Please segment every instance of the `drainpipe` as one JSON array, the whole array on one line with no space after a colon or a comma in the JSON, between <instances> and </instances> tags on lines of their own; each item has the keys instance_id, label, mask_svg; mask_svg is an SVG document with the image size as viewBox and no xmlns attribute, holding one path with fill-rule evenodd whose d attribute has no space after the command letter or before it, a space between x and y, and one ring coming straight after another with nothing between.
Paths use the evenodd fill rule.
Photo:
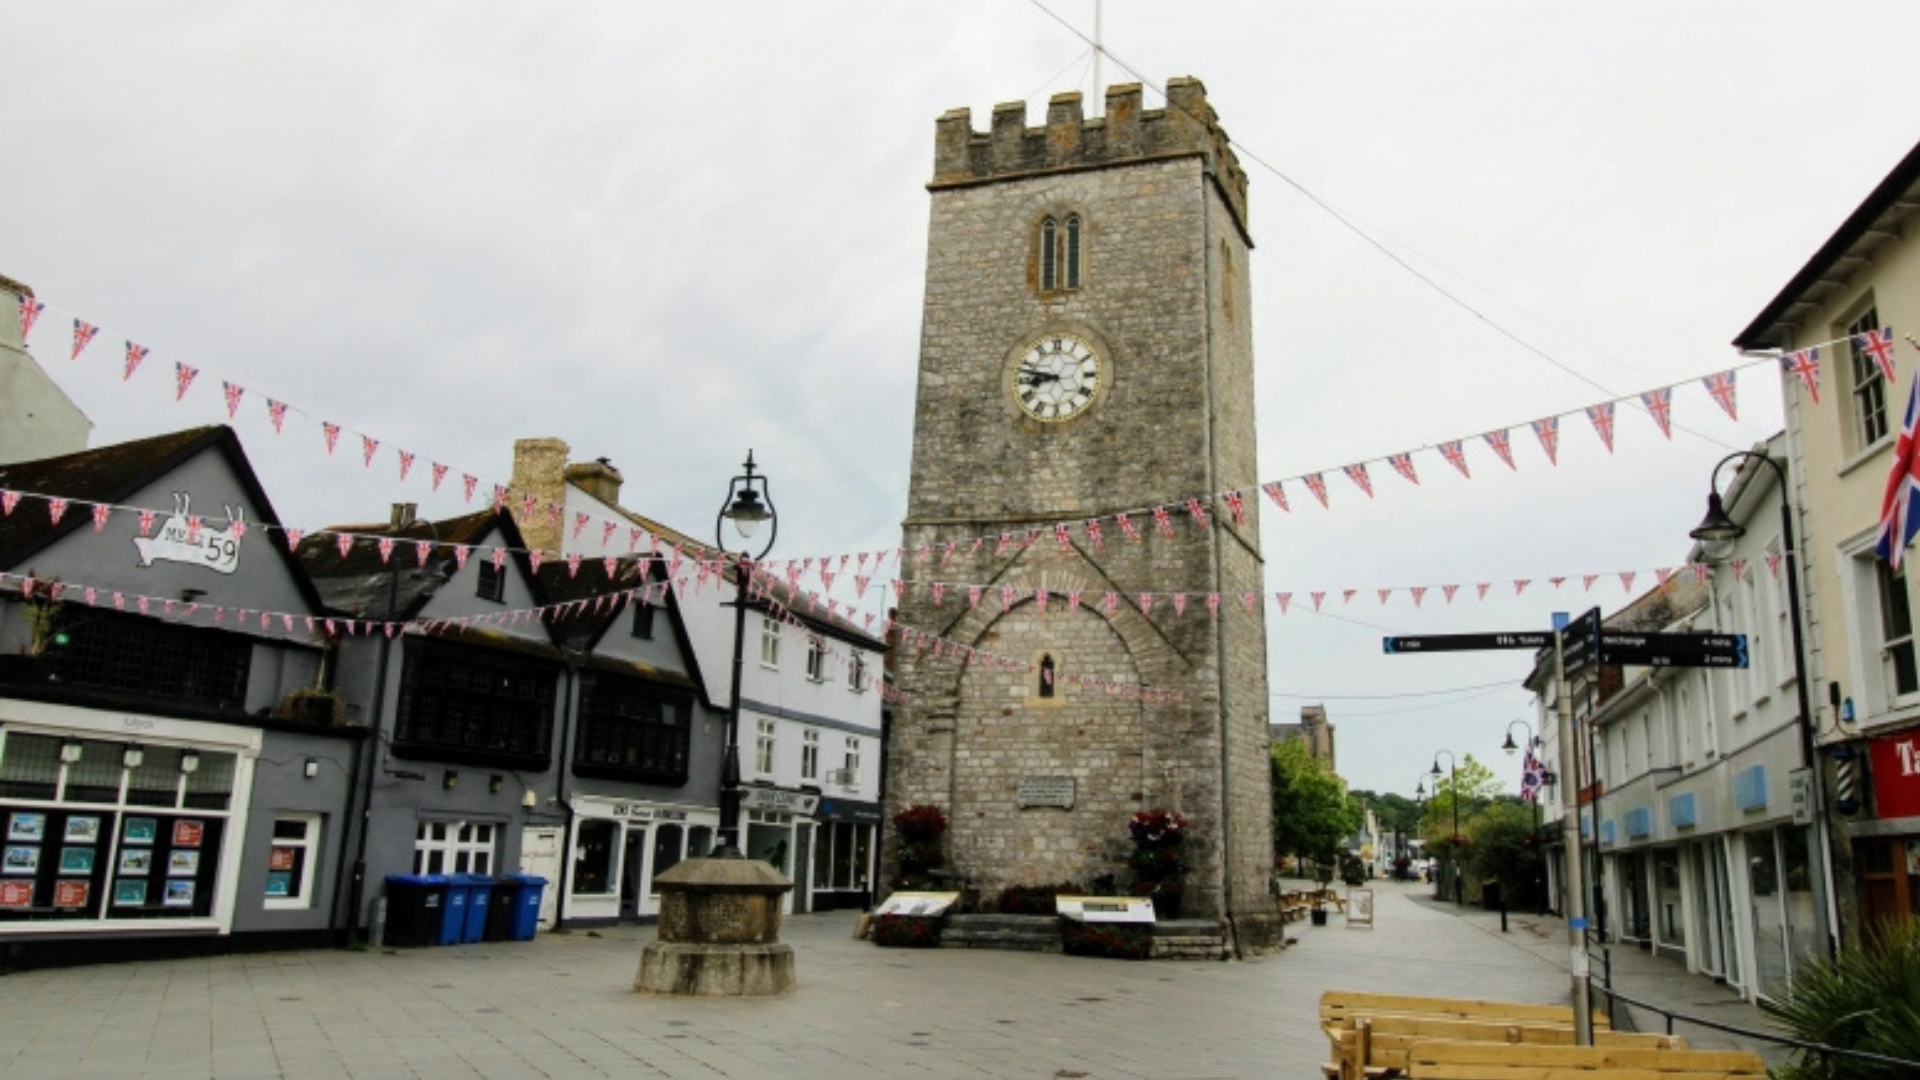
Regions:
<instances>
[{"instance_id":1,"label":"drainpipe","mask_svg":"<svg viewBox=\"0 0 1920 1080\"><path fill-rule=\"evenodd\" d=\"M359 828L355 858L352 866L349 906L345 928L349 944L358 939L366 887L366 856L370 823L373 781L372 770L379 757L377 752L357 754L357 758L365 758L364 768L356 760L356 769L365 773L364 786L357 774L354 787L361 789L358 812ZM376 693L369 737L378 743L384 723L388 686L389 658L394 642L390 636L382 640L376 675Z\"/></svg>"},{"instance_id":2,"label":"drainpipe","mask_svg":"<svg viewBox=\"0 0 1920 1080\"><path fill-rule=\"evenodd\" d=\"M571 886L571 858L575 816L568 797L568 780L570 772L572 731L577 710L579 672L584 658L577 652L567 649L563 654L566 691L563 697L562 727L556 766L558 772L557 789L557 802L564 820L560 866L556 886L554 927L558 931L564 924L567 897Z\"/></svg>"}]
</instances>

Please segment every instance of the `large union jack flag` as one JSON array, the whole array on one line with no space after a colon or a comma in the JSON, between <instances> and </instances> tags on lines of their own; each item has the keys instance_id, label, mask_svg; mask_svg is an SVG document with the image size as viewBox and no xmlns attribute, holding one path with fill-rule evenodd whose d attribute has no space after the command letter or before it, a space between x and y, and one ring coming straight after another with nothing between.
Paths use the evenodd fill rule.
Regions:
<instances>
[{"instance_id":1,"label":"large union jack flag","mask_svg":"<svg viewBox=\"0 0 1920 1080\"><path fill-rule=\"evenodd\" d=\"M1920 528L1920 460L1916 460L1916 419L1920 414L1920 373L1916 373L1910 389L1903 425L1894 450L1894 457L1883 499L1876 553L1894 569L1899 569L1904 552Z\"/></svg>"},{"instance_id":2,"label":"large union jack flag","mask_svg":"<svg viewBox=\"0 0 1920 1080\"><path fill-rule=\"evenodd\" d=\"M1538 801L1544 784L1545 767L1529 747L1524 760L1520 795L1521 801L1530 803Z\"/></svg>"}]
</instances>

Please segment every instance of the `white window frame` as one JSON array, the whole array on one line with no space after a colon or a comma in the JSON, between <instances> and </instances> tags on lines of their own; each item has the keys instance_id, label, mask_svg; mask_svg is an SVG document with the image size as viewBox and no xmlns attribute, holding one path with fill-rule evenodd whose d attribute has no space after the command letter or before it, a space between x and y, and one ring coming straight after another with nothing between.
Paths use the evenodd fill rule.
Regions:
<instances>
[{"instance_id":1,"label":"white window frame","mask_svg":"<svg viewBox=\"0 0 1920 1080\"><path fill-rule=\"evenodd\" d=\"M499 836L502 831L498 823L440 819L428 819L418 822L414 852L414 873L419 874L472 873L477 874L492 874ZM440 855L440 864L437 868L433 859ZM460 866L464 858L466 867Z\"/></svg>"},{"instance_id":2,"label":"white window frame","mask_svg":"<svg viewBox=\"0 0 1920 1080\"><path fill-rule=\"evenodd\" d=\"M852 775L857 775L861 769L862 751L862 741L859 736L849 735L845 738L843 764L843 768L850 771Z\"/></svg>"},{"instance_id":3,"label":"white window frame","mask_svg":"<svg viewBox=\"0 0 1920 1080\"><path fill-rule=\"evenodd\" d=\"M779 669L780 653L781 623L773 618L763 616L762 621L759 657L759 663L763 667L775 670Z\"/></svg>"},{"instance_id":4,"label":"white window frame","mask_svg":"<svg viewBox=\"0 0 1920 1080\"><path fill-rule=\"evenodd\" d=\"M777 745L777 734L778 722L772 718L761 717L756 719L756 739L754 763L756 774L760 776L770 776L774 773Z\"/></svg>"},{"instance_id":5,"label":"white window frame","mask_svg":"<svg viewBox=\"0 0 1920 1080\"><path fill-rule=\"evenodd\" d=\"M1854 339L1855 335L1880 328L1876 305L1870 303L1848 322L1844 331L1848 361L1850 426L1856 452L1861 452L1896 434L1891 425L1892 393L1878 365ZM1877 435L1872 429L1877 425Z\"/></svg>"},{"instance_id":6,"label":"white window frame","mask_svg":"<svg viewBox=\"0 0 1920 1080\"><path fill-rule=\"evenodd\" d=\"M827 653L824 640L818 636L810 636L805 666L807 679L814 682L824 682L826 674L826 659Z\"/></svg>"},{"instance_id":7,"label":"white window frame","mask_svg":"<svg viewBox=\"0 0 1920 1080\"><path fill-rule=\"evenodd\" d=\"M865 680L865 662L863 654L854 651L848 667L848 688L855 693L862 693L866 691Z\"/></svg>"},{"instance_id":8,"label":"white window frame","mask_svg":"<svg viewBox=\"0 0 1920 1080\"><path fill-rule=\"evenodd\" d=\"M819 773L820 732L813 728L805 728L802 733L801 780L818 782Z\"/></svg>"},{"instance_id":9,"label":"white window frame","mask_svg":"<svg viewBox=\"0 0 1920 1080\"><path fill-rule=\"evenodd\" d=\"M305 909L312 907L316 878L320 869L319 858L321 852L322 814L303 812L281 812L273 814L269 852L269 873L276 872L271 869L271 851L276 848L296 849L297 887L286 896L267 895L263 902L264 909L272 910ZM282 822L297 823L302 826L302 836L298 838L278 836Z\"/></svg>"}]
</instances>

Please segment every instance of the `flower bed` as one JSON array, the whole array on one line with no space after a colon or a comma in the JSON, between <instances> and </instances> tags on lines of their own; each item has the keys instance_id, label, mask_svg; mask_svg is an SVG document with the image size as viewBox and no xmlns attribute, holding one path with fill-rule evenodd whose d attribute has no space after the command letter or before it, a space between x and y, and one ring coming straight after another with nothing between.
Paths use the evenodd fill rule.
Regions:
<instances>
[{"instance_id":1,"label":"flower bed","mask_svg":"<svg viewBox=\"0 0 1920 1080\"><path fill-rule=\"evenodd\" d=\"M913 948L934 948L940 945L941 918L933 917L890 914L876 917L872 931L872 939L878 945L890 947Z\"/></svg>"},{"instance_id":2,"label":"flower bed","mask_svg":"<svg viewBox=\"0 0 1920 1080\"><path fill-rule=\"evenodd\" d=\"M1068 955L1137 960L1150 959L1152 952L1153 931L1151 924L1088 923L1062 918L1061 925L1063 951Z\"/></svg>"}]
</instances>

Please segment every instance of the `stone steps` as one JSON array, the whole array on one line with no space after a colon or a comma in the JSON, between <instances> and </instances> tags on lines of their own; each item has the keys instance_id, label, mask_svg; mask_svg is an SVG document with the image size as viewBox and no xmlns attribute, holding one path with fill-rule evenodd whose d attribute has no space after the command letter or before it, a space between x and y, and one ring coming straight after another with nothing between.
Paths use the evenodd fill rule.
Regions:
<instances>
[{"instance_id":1,"label":"stone steps","mask_svg":"<svg viewBox=\"0 0 1920 1080\"><path fill-rule=\"evenodd\" d=\"M955 914L947 916L941 934L941 946L953 948L976 948L1059 953L1061 948L1058 918L1050 916L1023 916L996 914ZM1155 924L1153 959L1218 960L1227 956L1225 934L1221 924L1212 920L1164 920Z\"/></svg>"}]
</instances>

